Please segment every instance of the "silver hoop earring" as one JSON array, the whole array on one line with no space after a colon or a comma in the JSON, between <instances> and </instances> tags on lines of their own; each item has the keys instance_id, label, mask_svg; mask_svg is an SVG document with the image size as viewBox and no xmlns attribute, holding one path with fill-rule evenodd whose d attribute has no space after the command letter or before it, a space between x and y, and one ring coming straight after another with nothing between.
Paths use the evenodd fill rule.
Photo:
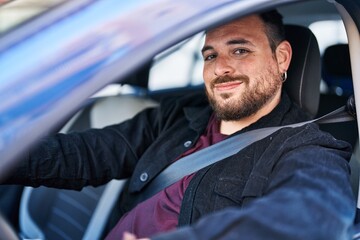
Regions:
<instances>
[{"instance_id":1,"label":"silver hoop earring","mask_svg":"<svg viewBox=\"0 0 360 240\"><path fill-rule=\"evenodd\" d=\"M287 71L285 71L282 76L282 82L284 83L287 79Z\"/></svg>"}]
</instances>

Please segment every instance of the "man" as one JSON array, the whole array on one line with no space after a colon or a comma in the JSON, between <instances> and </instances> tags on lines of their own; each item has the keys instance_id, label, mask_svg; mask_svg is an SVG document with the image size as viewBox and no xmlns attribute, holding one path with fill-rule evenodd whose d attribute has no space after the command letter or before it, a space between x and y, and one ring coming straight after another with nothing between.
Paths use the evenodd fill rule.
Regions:
<instances>
[{"instance_id":1,"label":"man","mask_svg":"<svg viewBox=\"0 0 360 240\"><path fill-rule=\"evenodd\" d=\"M249 146L235 155L187 176L148 199L136 205L148 183L166 166L178 159L222 140L230 135L264 127L283 125L302 121L308 118L289 98L282 88L292 56L291 46L284 38L281 17L277 12L272 11L258 15L251 15L208 31L203 49L204 67L203 73L208 101L202 96L196 95L165 101L158 108L145 110L129 121L102 129L57 136L48 139L33 152L26 163L9 182L23 184L29 180L33 186L43 185L76 189L90 184L96 186L105 183L113 178L130 178L126 191L121 198L122 217L106 239L131 239L149 237L156 239L344 239L350 238L355 206L349 182L349 167L347 162L351 154L350 146L318 130L315 123L296 128L285 128Z\"/></svg>"}]
</instances>

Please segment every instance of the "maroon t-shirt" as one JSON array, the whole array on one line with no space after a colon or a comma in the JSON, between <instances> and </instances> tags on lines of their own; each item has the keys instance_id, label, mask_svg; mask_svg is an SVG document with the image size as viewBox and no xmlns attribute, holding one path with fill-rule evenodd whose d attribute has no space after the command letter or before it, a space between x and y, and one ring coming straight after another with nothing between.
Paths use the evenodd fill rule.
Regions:
<instances>
[{"instance_id":1,"label":"maroon t-shirt","mask_svg":"<svg viewBox=\"0 0 360 240\"><path fill-rule=\"evenodd\" d=\"M171 230L177 227L181 204L185 191L188 186L190 181L195 173L193 173L183 178L177 182L161 191L152 197L139 204L133 209L122 217L117 224L109 234L106 239L122 239L123 233L126 231L135 234L138 238L149 237L155 234ZM208 125L204 134L200 137L195 146L184 153L178 159L187 155L216 143L226 138L226 135L221 134L219 129L220 125L219 122L213 114L210 119Z\"/></svg>"}]
</instances>

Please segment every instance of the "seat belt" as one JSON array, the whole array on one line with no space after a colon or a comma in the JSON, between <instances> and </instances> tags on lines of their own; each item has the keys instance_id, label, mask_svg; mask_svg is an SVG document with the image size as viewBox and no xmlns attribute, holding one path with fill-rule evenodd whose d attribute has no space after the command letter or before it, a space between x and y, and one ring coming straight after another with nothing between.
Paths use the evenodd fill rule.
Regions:
<instances>
[{"instance_id":1,"label":"seat belt","mask_svg":"<svg viewBox=\"0 0 360 240\"><path fill-rule=\"evenodd\" d=\"M313 123L323 124L328 123L333 123L351 121L356 119L355 100L353 96L351 96L345 105L319 118L303 122L282 126L263 128L250 131L240 134L232 136L222 141L184 157L176 161L167 167L152 180L141 195L146 199L149 198L158 192L178 181L184 177L201 169L222 160L239 152L239 151L253 143L262 139L283 128L294 128L302 126L306 124Z\"/></svg>"}]
</instances>

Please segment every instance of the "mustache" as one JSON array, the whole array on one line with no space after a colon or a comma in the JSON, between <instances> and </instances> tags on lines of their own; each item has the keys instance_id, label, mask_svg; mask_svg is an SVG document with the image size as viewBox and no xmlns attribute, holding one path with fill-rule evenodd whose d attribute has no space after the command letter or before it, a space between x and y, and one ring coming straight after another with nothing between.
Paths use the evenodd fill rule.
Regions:
<instances>
[{"instance_id":1,"label":"mustache","mask_svg":"<svg viewBox=\"0 0 360 240\"><path fill-rule=\"evenodd\" d=\"M224 75L226 76L221 76L214 78L211 84L212 88L217 84L230 82L237 81L241 81L245 83L248 83L249 81L249 77L245 75L240 75L232 76Z\"/></svg>"}]
</instances>

